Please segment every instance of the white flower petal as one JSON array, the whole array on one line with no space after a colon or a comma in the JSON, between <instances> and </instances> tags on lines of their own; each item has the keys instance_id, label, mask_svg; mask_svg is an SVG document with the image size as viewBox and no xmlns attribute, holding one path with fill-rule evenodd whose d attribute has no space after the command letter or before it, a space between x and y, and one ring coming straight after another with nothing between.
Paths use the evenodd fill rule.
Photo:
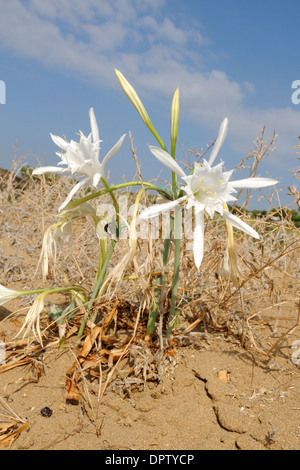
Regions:
<instances>
[{"instance_id":1,"label":"white flower petal","mask_svg":"<svg viewBox=\"0 0 300 470\"><path fill-rule=\"evenodd\" d=\"M44 299L48 292L44 292L38 295L37 295L32 306L30 308L26 316L23 324L16 337L20 335L22 331L26 329L23 335L23 339L24 337L29 335L31 330L38 341L43 345L40 328L40 315L44 307Z\"/></svg>"},{"instance_id":2,"label":"white flower petal","mask_svg":"<svg viewBox=\"0 0 300 470\"><path fill-rule=\"evenodd\" d=\"M86 137L80 130L79 132L80 138L78 143L73 140L68 142L58 136L50 134L52 139L56 145L60 147L63 151L56 153L61 159L57 166L66 165L67 167L62 169L54 167L44 167L35 170L33 174L39 174L47 172L69 172L73 174L77 173L88 177L88 179L92 180L94 185L99 182L100 178L105 177L104 170L104 165L120 148L126 134L123 135L115 145L108 153L101 164L99 161L99 156L100 146L99 131L94 111L92 107L89 110L91 133ZM99 179L99 174L101 175Z\"/></svg>"},{"instance_id":3,"label":"white flower petal","mask_svg":"<svg viewBox=\"0 0 300 470\"><path fill-rule=\"evenodd\" d=\"M253 189L257 188L266 187L277 184L278 182L277 180L269 178L257 177L253 177L251 178L246 178L241 180L231 181L230 184L235 188L246 188L250 189L253 188Z\"/></svg>"},{"instance_id":4,"label":"white flower petal","mask_svg":"<svg viewBox=\"0 0 300 470\"><path fill-rule=\"evenodd\" d=\"M166 203L154 205L142 211L139 217L141 219L145 219L157 216L158 215L163 212L168 211L175 207L185 200L186 200L187 196L185 196L173 201L171 201Z\"/></svg>"},{"instance_id":5,"label":"white flower petal","mask_svg":"<svg viewBox=\"0 0 300 470\"><path fill-rule=\"evenodd\" d=\"M102 176L104 176L104 171L100 173L96 173L94 174L92 180L94 188L95 187L97 186Z\"/></svg>"},{"instance_id":6,"label":"white flower petal","mask_svg":"<svg viewBox=\"0 0 300 470\"><path fill-rule=\"evenodd\" d=\"M99 131L95 115L94 110L93 108L90 108L89 113L90 119L90 123L92 135L92 138L94 143L99 141Z\"/></svg>"},{"instance_id":7,"label":"white flower petal","mask_svg":"<svg viewBox=\"0 0 300 470\"><path fill-rule=\"evenodd\" d=\"M214 161L218 153L226 138L228 129L228 120L226 117L222 122L219 131L218 136L213 146L213 148L208 162L211 166Z\"/></svg>"},{"instance_id":8,"label":"white flower petal","mask_svg":"<svg viewBox=\"0 0 300 470\"><path fill-rule=\"evenodd\" d=\"M150 150L157 159L173 172L177 174L178 176L182 178L186 177L186 175L184 172L174 159L169 154L169 153L162 149L157 147L149 146Z\"/></svg>"},{"instance_id":9,"label":"white flower petal","mask_svg":"<svg viewBox=\"0 0 300 470\"><path fill-rule=\"evenodd\" d=\"M54 135L50 133L50 135L54 143L60 148L66 150L66 149L69 144L68 142L59 136Z\"/></svg>"},{"instance_id":10,"label":"white flower petal","mask_svg":"<svg viewBox=\"0 0 300 470\"><path fill-rule=\"evenodd\" d=\"M34 169L32 173L34 175L39 175L41 174L54 172L55 173L61 172L63 171L60 167L46 166L47 167L42 167Z\"/></svg>"},{"instance_id":11,"label":"white flower petal","mask_svg":"<svg viewBox=\"0 0 300 470\"><path fill-rule=\"evenodd\" d=\"M71 200L74 195L83 185L88 179L89 178L86 178L84 179L75 185L69 193L67 197L63 203L61 205L58 210L59 213Z\"/></svg>"},{"instance_id":12,"label":"white flower petal","mask_svg":"<svg viewBox=\"0 0 300 470\"><path fill-rule=\"evenodd\" d=\"M17 297L21 295L22 293L18 291L12 290L8 288L7 288L0 284L0 306L9 301L10 300L12 300Z\"/></svg>"},{"instance_id":13,"label":"white flower petal","mask_svg":"<svg viewBox=\"0 0 300 470\"><path fill-rule=\"evenodd\" d=\"M237 217L230 213L226 210L224 208L222 216L232 225L238 229L243 231L249 235L253 237L258 239L260 238L258 234L254 229Z\"/></svg>"},{"instance_id":14,"label":"white flower petal","mask_svg":"<svg viewBox=\"0 0 300 470\"><path fill-rule=\"evenodd\" d=\"M108 160L114 155L116 154L121 147L123 142L126 135L125 133L112 148L106 155L102 161L101 165L102 165L104 169L104 167Z\"/></svg>"},{"instance_id":15,"label":"white flower petal","mask_svg":"<svg viewBox=\"0 0 300 470\"><path fill-rule=\"evenodd\" d=\"M198 208L196 204L195 209L195 224L194 235L193 248L194 258L195 264L198 270L199 270L203 257L204 253L204 211L199 208Z\"/></svg>"}]
</instances>

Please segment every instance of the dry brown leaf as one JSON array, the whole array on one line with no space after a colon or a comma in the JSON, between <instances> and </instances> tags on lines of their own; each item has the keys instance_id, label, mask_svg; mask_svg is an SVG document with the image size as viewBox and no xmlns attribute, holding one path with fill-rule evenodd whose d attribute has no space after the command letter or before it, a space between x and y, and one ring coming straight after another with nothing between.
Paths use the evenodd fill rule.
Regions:
<instances>
[{"instance_id":1,"label":"dry brown leaf","mask_svg":"<svg viewBox=\"0 0 300 470\"><path fill-rule=\"evenodd\" d=\"M67 378L66 383L66 402L71 404L78 405L79 401L79 394L78 381L80 376L80 372L78 372L78 368L80 368L87 359L87 357L99 335L101 335L103 342L107 344L112 344L117 341L117 339L114 334L105 336L105 332L111 321L116 315L119 301L117 301L104 323L103 327L101 326L96 326L90 330L85 339L77 360L67 372L66 374ZM107 355L108 359L107 362L111 361L112 362L116 360L120 357L120 350L114 350L110 351L106 349L99 350L99 357L98 361L101 360L101 356Z\"/></svg>"},{"instance_id":2,"label":"dry brown leaf","mask_svg":"<svg viewBox=\"0 0 300 470\"><path fill-rule=\"evenodd\" d=\"M19 427L18 428L19 424L17 421L13 421L13 422L7 425L0 425L0 448L3 448L10 447L14 441L15 441L22 431L24 431L28 428L29 424L29 422L24 423L24 424Z\"/></svg>"}]
</instances>

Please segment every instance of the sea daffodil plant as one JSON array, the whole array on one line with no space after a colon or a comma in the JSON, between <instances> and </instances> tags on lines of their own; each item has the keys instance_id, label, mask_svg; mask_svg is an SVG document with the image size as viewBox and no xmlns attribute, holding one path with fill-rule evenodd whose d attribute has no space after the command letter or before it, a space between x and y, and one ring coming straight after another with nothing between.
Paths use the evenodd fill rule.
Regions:
<instances>
[{"instance_id":1,"label":"sea daffodil plant","mask_svg":"<svg viewBox=\"0 0 300 470\"><path fill-rule=\"evenodd\" d=\"M42 338L40 328L40 315L44 307L44 301L45 297L54 294L66 292L72 292L79 296L82 301L86 301L85 291L82 287L78 286L57 287L23 291L18 291L7 288L0 284L0 306L19 297L35 295L35 299L26 316L23 324L17 336L21 334L24 331L23 337L28 336L31 331L32 331L37 340L42 344Z\"/></svg>"},{"instance_id":2,"label":"sea daffodil plant","mask_svg":"<svg viewBox=\"0 0 300 470\"><path fill-rule=\"evenodd\" d=\"M27 314L21 330L26 336L31 330L41 344L40 314L44 307L45 297L53 293L70 292L86 304L85 314L81 324L78 336L81 338L94 301L106 292L108 286L117 285L123 277L125 270L134 259L138 249L136 225L138 219L149 219L165 212L175 211L175 216L171 215L169 237L165 240L163 256L164 269L168 263L170 248L170 239L174 238L174 265L171 301L167 332L167 337L171 334L176 324L176 306L180 267L183 206L193 210L194 216L193 247L193 255L196 268L200 269L204 253L205 212L212 219L216 213L225 218L228 234L227 271L231 269L236 279L238 273L233 242L233 227L238 229L255 238L259 238L258 233L249 225L229 211L227 203L236 200L236 190L246 188L251 189L267 187L276 184L277 180L269 178L253 177L232 181L233 170L225 171L224 162L214 163L227 135L228 129L228 118L222 120L217 138L214 143L209 158L194 163L191 171L188 175L175 160L178 131L179 111L179 89L175 90L171 104L170 127L170 153L157 131L136 91L120 71L116 70L116 75L123 90L160 146L149 146L151 153L172 172L172 191L158 187L149 182L135 181L109 186L105 172L105 164L121 149L126 133L122 136L101 161L99 159L100 145L99 131L93 107L89 111L91 132L87 137L79 130L79 141L68 141L56 135L50 134L53 141L61 150L57 154L61 159L57 166L48 166L35 169L33 175L48 173L69 173L80 178L58 209L58 222L46 230L41 254L44 281L47 277L49 259L56 259L57 252L71 236L73 220L91 215L94 222L96 234L100 242L100 253L97 272L91 294L88 298L83 288L76 286L57 287L25 291L12 290L0 285L0 305L23 295L36 294L35 299ZM107 269L116 244L120 237L120 220L121 216L115 192L123 188L142 186L137 195L131 222L123 221L130 231L129 250L118 264L112 269L107 277ZM106 194L110 194L115 209L116 223L116 235L109 240L103 232L101 212L87 203ZM168 201L145 208L138 216L142 195L146 189L155 190ZM157 286L149 319L146 335L153 334L160 301L156 298L162 290ZM71 201L80 188L88 182L98 190L75 201ZM156 279L158 284L162 284L162 275ZM102 188L98 189L98 184L102 182ZM182 181L178 185L178 178Z\"/></svg>"},{"instance_id":3,"label":"sea daffodil plant","mask_svg":"<svg viewBox=\"0 0 300 470\"><path fill-rule=\"evenodd\" d=\"M106 182L105 170L105 166L109 159L119 151L126 135L125 133L104 157L101 164L99 160L100 144L102 142L99 138L99 132L97 123L93 108L90 108L89 113L90 118L91 132L87 137L79 130L80 137L79 142L72 140L69 142L58 136L50 134L53 141L62 151L56 153L61 159L57 166L49 166L37 168L33 171L33 175L37 175L45 173L68 173L86 176L74 186L65 200L59 208L59 211L66 207L78 190L87 182L91 182L95 188L100 181ZM66 168L61 168L61 165L66 165Z\"/></svg>"},{"instance_id":4,"label":"sea daffodil plant","mask_svg":"<svg viewBox=\"0 0 300 470\"><path fill-rule=\"evenodd\" d=\"M172 331L174 323L177 291L179 276L181 225L182 220L181 211L176 210L183 204L187 204L187 208L194 208L195 223L193 249L195 265L199 269L203 258L204 248L204 211L212 218L215 212L219 213L230 226L228 230L228 239L232 246L231 225L254 237L259 238L258 233L251 227L240 219L229 212L227 202L236 200L235 196L236 188L260 188L275 185L279 181L269 178L247 178L242 180L230 181L233 170L223 171L224 162L212 166L226 138L228 130L228 119L226 118L222 121L217 138L214 144L208 161L204 159L201 163L195 163L191 173L187 175L175 160L175 152L178 128L179 103L179 90L174 93L171 109L171 154L170 154L153 125L139 97L134 89L120 72L116 71L121 87L140 115L146 125L159 143L160 147L148 146L154 156L172 172L172 180L173 200L162 204L157 204L142 211L139 218L144 219L153 217L175 208L175 253L173 287L170 311L168 334ZM165 244L164 262L167 262L169 245ZM177 189L177 176L182 179L183 184Z\"/></svg>"}]
</instances>

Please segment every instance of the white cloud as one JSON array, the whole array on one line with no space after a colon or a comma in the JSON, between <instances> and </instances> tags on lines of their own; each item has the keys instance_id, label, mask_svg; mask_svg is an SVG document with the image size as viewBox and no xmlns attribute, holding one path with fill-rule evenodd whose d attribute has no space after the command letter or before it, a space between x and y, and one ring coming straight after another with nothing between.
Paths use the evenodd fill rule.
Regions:
<instances>
[{"instance_id":1,"label":"white cloud","mask_svg":"<svg viewBox=\"0 0 300 470\"><path fill-rule=\"evenodd\" d=\"M136 0L85 0L54 0L50 2L10 0L1 7L0 26L0 44L14 51L17 56L35 59L47 66L57 67L63 71L76 72L81 77L95 80L104 85L116 65L122 66L124 73L130 72L143 73L145 66L157 73L164 63L164 69L178 65L184 66L186 59L193 54L186 46L193 36L193 31L180 29L169 19L163 18L158 22L154 15L163 5L164 1ZM198 31L195 31L196 44L199 40Z\"/></svg>"},{"instance_id":2,"label":"white cloud","mask_svg":"<svg viewBox=\"0 0 300 470\"><path fill-rule=\"evenodd\" d=\"M159 38L163 40L166 40L170 42L174 45L178 44L182 47L186 45L187 40L187 36L186 32L176 27L173 22L169 19L165 17L162 24L159 29Z\"/></svg>"},{"instance_id":3,"label":"white cloud","mask_svg":"<svg viewBox=\"0 0 300 470\"><path fill-rule=\"evenodd\" d=\"M116 24L112 21L108 21L100 25L92 24L84 24L82 27L82 31L86 33L89 39L89 42L94 45L94 52L97 53L97 51L113 51L121 47L124 43L128 32L126 28L121 24L116 28Z\"/></svg>"}]
</instances>

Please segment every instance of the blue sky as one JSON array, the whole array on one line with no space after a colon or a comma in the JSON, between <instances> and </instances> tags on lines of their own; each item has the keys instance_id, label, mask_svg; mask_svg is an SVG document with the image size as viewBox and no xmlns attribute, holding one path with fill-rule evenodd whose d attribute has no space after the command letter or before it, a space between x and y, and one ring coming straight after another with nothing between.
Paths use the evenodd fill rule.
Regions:
<instances>
[{"instance_id":1,"label":"blue sky","mask_svg":"<svg viewBox=\"0 0 300 470\"><path fill-rule=\"evenodd\" d=\"M10 169L17 143L17 156L26 155L25 162L34 166L57 163L56 148L50 137L49 132L74 139L79 129L88 134L90 130L88 112L90 106L94 107L100 131L102 157L110 149L123 133L132 133L145 180L158 177L170 179L170 175L155 161L147 146L156 143L123 93L115 75L114 68L119 69L137 90L155 126L165 142L169 146L170 105L175 88L180 88L179 140L184 151L195 148L199 151L216 138L219 126L225 116L229 117L229 133L219 156L226 161L226 169L232 169L252 148L262 126L266 127L266 140L270 139L275 129L278 136L276 148L264 161L260 168L260 176L268 175L280 180L282 204L288 203L287 186L297 184L289 171L297 169L296 146L300 132L300 106L292 103L292 82L300 79L298 48L300 36L299 20L300 8L299 0L283 2L276 0L186 0L11 0L0 4L0 79L6 84L6 104L0 104L0 167ZM117 184L124 174L130 180L136 168L126 139L121 150L109 163L110 181ZM177 159L184 160L184 154L178 146Z\"/></svg>"}]
</instances>

